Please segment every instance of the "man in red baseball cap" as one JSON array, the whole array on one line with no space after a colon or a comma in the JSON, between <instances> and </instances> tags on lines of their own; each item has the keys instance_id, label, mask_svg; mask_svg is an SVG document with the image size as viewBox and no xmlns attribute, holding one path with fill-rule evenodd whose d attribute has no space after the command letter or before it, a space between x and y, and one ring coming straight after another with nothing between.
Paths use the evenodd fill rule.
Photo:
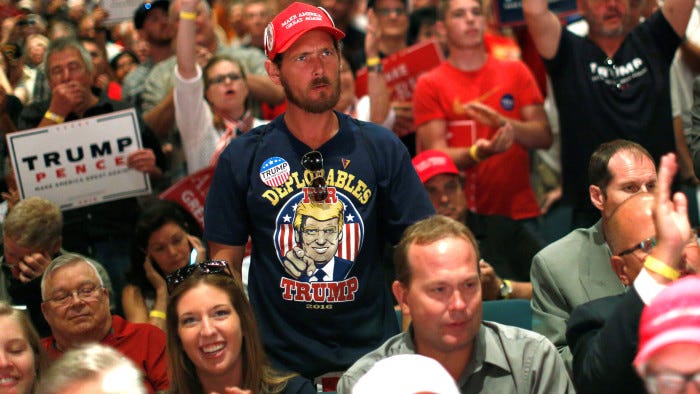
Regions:
<instances>
[{"instance_id":1,"label":"man in red baseball cap","mask_svg":"<svg viewBox=\"0 0 700 394\"><path fill-rule=\"evenodd\" d=\"M272 81L284 89L288 103L286 112L265 126L254 129L233 140L220 157L205 205L205 236L213 258L227 260L240 272L245 242L250 234L253 243L248 284L249 297L254 308L267 354L276 365L316 380L334 392L336 378L360 357L400 331L381 263L384 247L398 242L405 227L435 212L412 166L406 148L392 132L375 124L360 121L333 110L340 96L340 41L344 36L324 9L302 3L293 3L274 17L265 32L266 70ZM303 213L319 212L313 217Z\"/></svg>"},{"instance_id":2,"label":"man in red baseball cap","mask_svg":"<svg viewBox=\"0 0 700 394\"><path fill-rule=\"evenodd\" d=\"M521 223L504 216L494 215L482 215L468 210L464 187L464 179L448 154L438 150L426 150L414 157L412 162L421 181L424 185L432 203L438 214L447 216L468 226L477 239L482 259L480 263L482 272L482 293L484 300L508 298L532 298L532 287L529 281L529 268L533 257L541 248L540 242L526 230ZM499 275L510 279L502 280Z\"/></svg>"}]
</instances>

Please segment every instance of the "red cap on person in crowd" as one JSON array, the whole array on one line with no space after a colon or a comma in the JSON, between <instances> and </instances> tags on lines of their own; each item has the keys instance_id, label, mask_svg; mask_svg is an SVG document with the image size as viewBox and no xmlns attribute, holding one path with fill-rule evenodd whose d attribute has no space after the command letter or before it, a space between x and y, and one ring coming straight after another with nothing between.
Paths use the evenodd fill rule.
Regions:
<instances>
[{"instance_id":1,"label":"red cap on person in crowd","mask_svg":"<svg viewBox=\"0 0 700 394\"><path fill-rule=\"evenodd\" d=\"M644 308L640 322L639 335L639 345L638 352L633 364L638 367L644 364L654 354L665 347L673 344L688 343L700 344L700 275L689 275L674 282L656 296L651 303Z\"/></svg>"},{"instance_id":2,"label":"red cap on person in crowd","mask_svg":"<svg viewBox=\"0 0 700 394\"><path fill-rule=\"evenodd\" d=\"M284 52L297 41L296 40L309 31L317 29L325 31L332 35L335 40L340 40L345 36L344 32L336 28L334 22L329 14L325 9L307 4L298 2L294 2L275 16L265 29L264 41L265 53L270 60L273 60L276 55Z\"/></svg>"},{"instance_id":3,"label":"red cap on person in crowd","mask_svg":"<svg viewBox=\"0 0 700 394\"><path fill-rule=\"evenodd\" d=\"M452 159L444 152L436 150L426 150L415 156L412 160L415 169L422 183L426 182L434 176L442 174L460 174Z\"/></svg>"}]
</instances>

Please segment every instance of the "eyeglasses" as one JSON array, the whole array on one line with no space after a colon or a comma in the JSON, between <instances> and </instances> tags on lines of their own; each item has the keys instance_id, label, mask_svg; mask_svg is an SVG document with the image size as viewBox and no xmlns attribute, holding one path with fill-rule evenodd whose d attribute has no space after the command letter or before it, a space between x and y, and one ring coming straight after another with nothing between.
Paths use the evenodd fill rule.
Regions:
<instances>
[{"instance_id":1,"label":"eyeglasses","mask_svg":"<svg viewBox=\"0 0 700 394\"><path fill-rule=\"evenodd\" d=\"M302 166L308 171L312 172L313 178L311 182L311 188L310 197L315 202L321 202L325 201L328 195L324 175L322 154L318 151L312 151L307 153L302 157L301 162Z\"/></svg>"},{"instance_id":2,"label":"eyeglasses","mask_svg":"<svg viewBox=\"0 0 700 394\"><path fill-rule=\"evenodd\" d=\"M229 79L233 82L240 80L242 78L241 74L235 73L230 73L226 74L218 75L209 79L209 84L211 85L224 83L227 79Z\"/></svg>"},{"instance_id":3,"label":"eyeglasses","mask_svg":"<svg viewBox=\"0 0 700 394\"><path fill-rule=\"evenodd\" d=\"M36 20L32 19L24 19L17 22L17 26L27 26L34 25L36 24Z\"/></svg>"},{"instance_id":4,"label":"eyeglasses","mask_svg":"<svg viewBox=\"0 0 700 394\"><path fill-rule=\"evenodd\" d=\"M196 264L191 264L181 268L166 275L165 279L169 290L171 290L184 281L197 271L201 272L203 274L218 274L233 277L233 275L227 262L223 260L209 260Z\"/></svg>"},{"instance_id":5,"label":"eyeglasses","mask_svg":"<svg viewBox=\"0 0 700 394\"><path fill-rule=\"evenodd\" d=\"M393 8L377 8L376 11L380 16L385 16L383 17L389 16L395 13L398 16L402 16L406 14L406 9L403 7L395 7Z\"/></svg>"},{"instance_id":6,"label":"eyeglasses","mask_svg":"<svg viewBox=\"0 0 700 394\"><path fill-rule=\"evenodd\" d=\"M52 297L45 300L59 306L65 306L73 299L73 295L75 295L81 300L85 302L91 302L96 300L99 296L99 291L103 289L103 287L93 284L87 284L76 290L70 291L62 291L57 293Z\"/></svg>"},{"instance_id":7,"label":"eyeglasses","mask_svg":"<svg viewBox=\"0 0 700 394\"><path fill-rule=\"evenodd\" d=\"M695 386L696 390L700 390L700 372L693 374L682 374L670 372L660 372L662 373L647 374L644 378L645 384L650 394L680 394L685 393L688 383L691 383Z\"/></svg>"},{"instance_id":8,"label":"eyeglasses","mask_svg":"<svg viewBox=\"0 0 700 394\"><path fill-rule=\"evenodd\" d=\"M619 257L632 253L637 250L641 250L646 253L650 253L653 248L657 245L657 241L656 237L651 237L642 241L638 244L617 254Z\"/></svg>"}]
</instances>

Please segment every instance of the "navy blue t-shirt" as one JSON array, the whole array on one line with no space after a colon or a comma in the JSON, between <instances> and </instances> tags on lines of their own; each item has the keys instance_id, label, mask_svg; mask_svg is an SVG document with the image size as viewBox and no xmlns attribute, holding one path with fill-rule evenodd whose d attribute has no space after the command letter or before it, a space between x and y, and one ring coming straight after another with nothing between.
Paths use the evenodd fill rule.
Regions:
<instances>
[{"instance_id":1,"label":"navy blue t-shirt","mask_svg":"<svg viewBox=\"0 0 700 394\"><path fill-rule=\"evenodd\" d=\"M313 174L301 166L301 157L312 149L294 137L287 128L282 116L233 140L220 157L207 198L205 209L205 240L228 245L246 245L249 234L253 240L248 289L267 353L274 365L312 378L327 372L345 370L357 359L378 346L398 331L391 295L385 285L382 263L382 251L387 242L396 244L407 226L435 212L412 165L407 150L396 136L384 128L337 113L340 130L317 150L322 153L328 196L322 203L313 203L307 191ZM316 262L307 272L290 272L284 268L288 253L300 253Z\"/></svg>"}]
</instances>

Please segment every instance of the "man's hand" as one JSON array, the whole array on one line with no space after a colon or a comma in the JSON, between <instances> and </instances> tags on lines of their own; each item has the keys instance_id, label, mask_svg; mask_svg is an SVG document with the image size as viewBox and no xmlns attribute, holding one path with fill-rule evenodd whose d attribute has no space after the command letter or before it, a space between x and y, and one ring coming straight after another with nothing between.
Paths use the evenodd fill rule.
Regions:
<instances>
[{"instance_id":1,"label":"man's hand","mask_svg":"<svg viewBox=\"0 0 700 394\"><path fill-rule=\"evenodd\" d=\"M146 277L149 282L153 287L157 291L167 291L167 285L165 280L163 276L155 270L151 257L147 256L144 263L144 269Z\"/></svg>"},{"instance_id":2,"label":"man's hand","mask_svg":"<svg viewBox=\"0 0 700 394\"><path fill-rule=\"evenodd\" d=\"M684 269L680 256L687 243L693 239L694 235L688 220L687 209L687 200L685 194L676 192L671 200L671 186L674 176L678 169L675 154L670 153L663 156L660 162L657 181L654 192L655 200L653 211L653 216L658 244L653 253L655 257L663 261L670 266L680 270Z\"/></svg>"},{"instance_id":3,"label":"man's hand","mask_svg":"<svg viewBox=\"0 0 700 394\"><path fill-rule=\"evenodd\" d=\"M127 157L127 166L138 171L152 175L159 175L163 172L157 167L155 155L152 149L140 149L130 153Z\"/></svg>"},{"instance_id":4,"label":"man's hand","mask_svg":"<svg viewBox=\"0 0 700 394\"><path fill-rule=\"evenodd\" d=\"M311 276L316 269L315 262L310 257L306 256L303 250L299 247L295 246L292 250L288 251L285 256L284 263L285 270L293 277L297 279L303 275Z\"/></svg>"},{"instance_id":5,"label":"man's hand","mask_svg":"<svg viewBox=\"0 0 700 394\"><path fill-rule=\"evenodd\" d=\"M499 128L498 130L491 140L481 139L476 140L477 150L479 158L482 160L494 155L505 151L510 148L514 140L514 132L513 127L510 123L506 123L503 127Z\"/></svg>"},{"instance_id":6,"label":"man's hand","mask_svg":"<svg viewBox=\"0 0 700 394\"><path fill-rule=\"evenodd\" d=\"M463 106L464 110L467 115L476 121L489 127L494 128L502 127L506 122L505 117L488 106L479 102L471 102Z\"/></svg>"},{"instance_id":7,"label":"man's hand","mask_svg":"<svg viewBox=\"0 0 700 394\"><path fill-rule=\"evenodd\" d=\"M500 288L502 281L498 277L493 267L482 259L479 263L481 274L482 300L494 300L498 299Z\"/></svg>"},{"instance_id":8,"label":"man's hand","mask_svg":"<svg viewBox=\"0 0 700 394\"><path fill-rule=\"evenodd\" d=\"M49 255L40 253L32 253L32 254L24 256L17 265L18 271L18 277L21 282L26 283L42 275L51 261L51 257Z\"/></svg>"},{"instance_id":9,"label":"man's hand","mask_svg":"<svg viewBox=\"0 0 700 394\"><path fill-rule=\"evenodd\" d=\"M72 112L80 113L82 108L88 101L90 94L91 94L89 86L81 86L77 81L69 81L58 85L52 90L49 110L58 115L64 117Z\"/></svg>"},{"instance_id":10,"label":"man's hand","mask_svg":"<svg viewBox=\"0 0 700 394\"><path fill-rule=\"evenodd\" d=\"M207 48L198 45L195 50L196 50L196 61L198 65L202 68L204 68L213 55L212 54Z\"/></svg>"}]
</instances>

